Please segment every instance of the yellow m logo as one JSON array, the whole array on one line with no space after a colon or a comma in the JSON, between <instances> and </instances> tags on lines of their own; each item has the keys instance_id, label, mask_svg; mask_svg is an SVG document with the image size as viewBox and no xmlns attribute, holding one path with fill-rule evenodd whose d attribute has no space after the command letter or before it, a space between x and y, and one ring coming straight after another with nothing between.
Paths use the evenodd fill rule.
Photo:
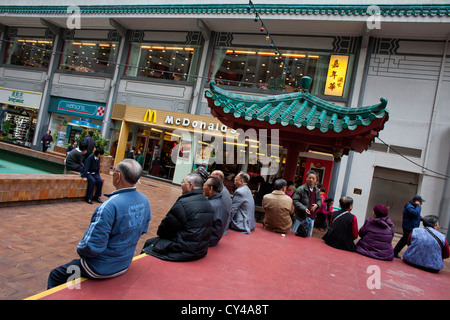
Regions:
<instances>
[{"instance_id":1,"label":"yellow m logo","mask_svg":"<svg viewBox=\"0 0 450 320\"><path fill-rule=\"evenodd\" d=\"M145 114L144 118L144 122L151 122L156 123L156 112L157 111L153 110L148 109Z\"/></svg>"}]
</instances>

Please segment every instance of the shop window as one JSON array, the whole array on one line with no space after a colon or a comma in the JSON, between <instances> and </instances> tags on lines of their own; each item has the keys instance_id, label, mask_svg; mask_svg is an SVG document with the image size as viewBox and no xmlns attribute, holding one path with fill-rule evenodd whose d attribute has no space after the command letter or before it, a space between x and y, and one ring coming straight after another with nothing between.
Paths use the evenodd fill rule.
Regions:
<instances>
[{"instance_id":1,"label":"shop window","mask_svg":"<svg viewBox=\"0 0 450 320\"><path fill-rule=\"evenodd\" d=\"M0 140L6 142L17 144L23 146L30 147L34 136L38 113L38 110L10 105L3 105L0 110Z\"/></svg>"},{"instance_id":2,"label":"shop window","mask_svg":"<svg viewBox=\"0 0 450 320\"><path fill-rule=\"evenodd\" d=\"M132 43L125 71L126 76L183 81L193 81L196 73L200 46L196 45L158 44Z\"/></svg>"},{"instance_id":3,"label":"shop window","mask_svg":"<svg viewBox=\"0 0 450 320\"><path fill-rule=\"evenodd\" d=\"M4 63L8 65L15 65L39 68L48 68L50 59L52 55L52 51L53 41L46 39L38 39L17 37L17 38L9 38L9 44L6 49L6 55L5 53Z\"/></svg>"},{"instance_id":4,"label":"shop window","mask_svg":"<svg viewBox=\"0 0 450 320\"><path fill-rule=\"evenodd\" d=\"M316 95L324 95L332 54L328 53L305 52L290 50L281 50L277 54L274 50L254 48L215 47L209 77L214 80L219 84L223 85L288 92L299 90L301 76L309 76L313 80L310 88L310 92ZM347 80L350 71L354 56L350 55L347 71ZM344 89L344 93L340 96L345 96L347 93ZM281 53L283 59L278 58Z\"/></svg>"},{"instance_id":5,"label":"shop window","mask_svg":"<svg viewBox=\"0 0 450 320\"><path fill-rule=\"evenodd\" d=\"M58 69L61 70L90 73L107 73L112 74L116 65L116 58L118 46L118 42L108 41L96 41L88 40L90 41L71 40L69 41L65 41L63 53L60 64Z\"/></svg>"}]
</instances>

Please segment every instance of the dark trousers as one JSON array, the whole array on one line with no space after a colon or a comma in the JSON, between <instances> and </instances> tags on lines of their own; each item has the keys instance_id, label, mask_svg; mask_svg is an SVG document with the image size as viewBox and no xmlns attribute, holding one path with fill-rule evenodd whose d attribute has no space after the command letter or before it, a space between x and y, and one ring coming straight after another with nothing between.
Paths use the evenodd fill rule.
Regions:
<instances>
[{"instance_id":1,"label":"dark trousers","mask_svg":"<svg viewBox=\"0 0 450 320\"><path fill-rule=\"evenodd\" d=\"M407 244L408 239L410 235L412 232L412 230L403 229L403 235L398 242L394 249L394 255L398 255L398 254Z\"/></svg>"},{"instance_id":2,"label":"dark trousers","mask_svg":"<svg viewBox=\"0 0 450 320\"><path fill-rule=\"evenodd\" d=\"M49 275L47 289L50 289L59 285L66 283L69 279L74 280L78 274L80 277L91 278L85 271L81 265L81 261L79 259L75 259L68 263L52 270Z\"/></svg>"},{"instance_id":3,"label":"dark trousers","mask_svg":"<svg viewBox=\"0 0 450 320\"><path fill-rule=\"evenodd\" d=\"M99 198L101 197L103 181L98 173L88 173L87 177L86 177L88 181L88 185L86 197L88 198L92 198L94 197ZM94 193L94 187L96 187L95 195Z\"/></svg>"}]
</instances>

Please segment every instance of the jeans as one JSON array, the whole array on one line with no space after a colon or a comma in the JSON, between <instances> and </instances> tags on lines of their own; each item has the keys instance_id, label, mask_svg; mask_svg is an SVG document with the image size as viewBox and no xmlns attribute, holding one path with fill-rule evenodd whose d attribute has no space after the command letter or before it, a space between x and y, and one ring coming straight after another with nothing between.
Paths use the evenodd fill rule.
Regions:
<instances>
[{"instance_id":1,"label":"jeans","mask_svg":"<svg viewBox=\"0 0 450 320\"><path fill-rule=\"evenodd\" d=\"M306 220L308 223L308 232L307 236L309 237L313 235L312 234L314 224L314 220L310 218L307 215ZM295 232L296 232L299 225L300 225L300 221L301 220L295 219L293 224L292 231Z\"/></svg>"}]
</instances>

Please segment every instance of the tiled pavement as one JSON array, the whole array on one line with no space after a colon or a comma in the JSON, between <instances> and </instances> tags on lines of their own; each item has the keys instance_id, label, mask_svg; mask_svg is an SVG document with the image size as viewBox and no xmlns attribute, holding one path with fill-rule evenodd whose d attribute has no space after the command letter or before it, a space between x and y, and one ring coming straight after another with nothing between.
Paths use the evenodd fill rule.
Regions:
<instances>
[{"instance_id":1,"label":"tiled pavement","mask_svg":"<svg viewBox=\"0 0 450 320\"><path fill-rule=\"evenodd\" d=\"M90 205L82 201L75 202L62 202L58 203L0 208L0 300L7 300L23 299L45 290L49 272L56 267L78 257L76 250L77 245L88 226L93 212L98 203ZM136 248L136 254L139 254L146 239L154 236L161 220L181 193L181 188L171 184L145 178L141 178L141 183L137 185L138 190L146 194L151 203L152 217L148 233L142 236ZM110 175L102 175L104 182L103 193L109 193L114 191Z\"/></svg>"},{"instance_id":2,"label":"tiled pavement","mask_svg":"<svg viewBox=\"0 0 450 320\"><path fill-rule=\"evenodd\" d=\"M89 224L90 219L95 208L98 204L90 205L82 201L0 208L0 300L16 300L26 298L45 290L49 272L55 267L77 258L76 247ZM139 254L146 239L155 236L157 228L169 209L181 193L181 187L148 178L142 178L141 183L137 185L138 190L146 194L151 203L152 217L148 233L142 236L137 246L135 254ZM108 193L114 190L110 175L102 175L104 182L103 192ZM447 258L445 265L446 271L450 271L450 263ZM321 237L320 231L314 230L313 236Z\"/></svg>"}]
</instances>

